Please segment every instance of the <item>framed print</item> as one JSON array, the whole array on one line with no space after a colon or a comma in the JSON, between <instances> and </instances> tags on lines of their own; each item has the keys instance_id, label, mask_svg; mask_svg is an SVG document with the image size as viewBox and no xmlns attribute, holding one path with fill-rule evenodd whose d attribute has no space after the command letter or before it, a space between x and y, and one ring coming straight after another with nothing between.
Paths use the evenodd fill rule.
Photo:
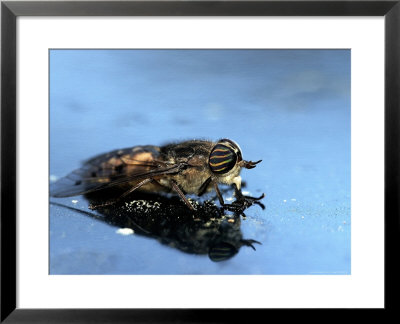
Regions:
<instances>
[{"instance_id":1,"label":"framed print","mask_svg":"<svg viewBox=\"0 0 400 324\"><path fill-rule=\"evenodd\" d=\"M11 323L24 321L113 322L144 321L227 321L239 312L302 308L358 308L393 309L393 300L389 297L398 284L391 262L398 251L399 73L399 1L254 1L127 1L123 2L3 1L2 8L2 108L1 319Z\"/></svg>"}]
</instances>

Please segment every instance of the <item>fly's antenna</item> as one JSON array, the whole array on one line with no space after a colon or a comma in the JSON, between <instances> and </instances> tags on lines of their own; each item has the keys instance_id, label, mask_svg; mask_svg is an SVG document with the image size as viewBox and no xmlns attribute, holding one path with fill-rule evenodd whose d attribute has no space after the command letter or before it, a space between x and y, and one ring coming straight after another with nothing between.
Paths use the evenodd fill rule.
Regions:
<instances>
[{"instance_id":1,"label":"fly's antenna","mask_svg":"<svg viewBox=\"0 0 400 324\"><path fill-rule=\"evenodd\" d=\"M262 160L257 161L255 162L251 161L247 161L243 160L239 162L239 166L242 167L246 168L247 169L252 169L256 167L256 164L260 163Z\"/></svg>"}]
</instances>

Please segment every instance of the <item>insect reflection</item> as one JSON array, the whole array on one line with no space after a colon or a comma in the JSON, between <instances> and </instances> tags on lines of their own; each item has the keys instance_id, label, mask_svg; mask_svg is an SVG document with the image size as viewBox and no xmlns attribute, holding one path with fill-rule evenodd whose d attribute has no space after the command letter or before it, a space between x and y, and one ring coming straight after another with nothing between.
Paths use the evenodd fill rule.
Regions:
<instances>
[{"instance_id":1,"label":"insect reflection","mask_svg":"<svg viewBox=\"0 0 400 324\"><path fill-rule=\"evenodd\" d=\"M228 214L210 200L200 203L193 200L189 200L196 208L196 213L191 212L186 206L181 203L178 197L167 198L159 195L138 193L133 200L119 201L112 205L102 207L94 212L83 211L53 202L51 204L65 207L85 214L120 228L131 228L137 234L156 239L161 243L190 254L206 254L213 262L225 261L236 255L243 246L250 247L255 250L255 243L261 244L254 239L244 239L241 230L241 216L244 212ZM103 199L98 196L88 195L89 201L94 204Z\"/></svg>"}]
</instances>

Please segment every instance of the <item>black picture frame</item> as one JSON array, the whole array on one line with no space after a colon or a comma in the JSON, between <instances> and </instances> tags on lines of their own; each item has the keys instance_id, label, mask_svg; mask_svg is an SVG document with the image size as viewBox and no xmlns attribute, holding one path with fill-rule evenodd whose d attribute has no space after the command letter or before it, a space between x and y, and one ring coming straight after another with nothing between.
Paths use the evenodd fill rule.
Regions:
<instances>
[{"instance_id":1,"label":"black picture frame","mask_svg":"<svg viewBox=\"0 0 400 324\"><path fill-rule=\"evenodd\" d=\"M17 134L16 115L16 42L17 38L16 19L20 16L384 16L385 20L385 187L385 307L383 311L395 310L397 306L395 297L399 287L398 270L394 261L399 254L400 211L399 174L400 153L399 136L400 113L400 0L390 1L325 1L321 0L309 1L262 1L63 1L1 1L1 8L1 296L1 322L10 323L80 323L99 322L103 323L154 322L181 322L185 323L234 321L242 315L246 317L265 316L264 310L224 309L204 310L184 309L16 309L17 296L16 291L16 179L16 138ZM251 296L237 296L237 298L251 298Z\"/></svg>"}]
</instances>

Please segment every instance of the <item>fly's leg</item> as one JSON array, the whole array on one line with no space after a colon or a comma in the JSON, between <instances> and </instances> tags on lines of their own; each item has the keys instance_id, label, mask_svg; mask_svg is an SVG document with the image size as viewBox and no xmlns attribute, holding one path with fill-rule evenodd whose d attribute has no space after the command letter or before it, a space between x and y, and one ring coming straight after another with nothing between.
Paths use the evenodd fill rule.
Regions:
<instances>
[{"instance_id":1,"label":"fly's leg","mask_svg":"<svg viewBox=\"0 0 400 324\"><path fill-rule=\"evenodd\" d=\"M241 245L243 245L251 247L254 250L256 250L254 246L253 247L253 243L261 244L261 243L255 240L249 239L243 239L239 241L243 244Z\"/></svg>"},{"instance_id":2,"label":"fly's leg","mask_svg":"<svg viewBox=\"0 0 400 324\"><path fill-rule=\"evenodd\" d=\"M95 204L97 205L91 204L89 205L89 209L94 210L112 205L116 203L137 189L146 184L154 180L150 178L147 178L140 182L118 197L114 199L110 200L107 201L101 204Z\"/></svg>"},{"instance_id":3,"label":"fly's leg","mask_svg":"<svg viewBox=\"0 0 400 324\"><path fill-rule=\"evenodd\" d=\"M234 212L238 212L243 215L243 211L252 205L255 204L259 205L262 209L265 209L265 207L259 200L263 199L265 195L263 194L259 197L252 197L243 195L241 191L238 189L236 185L234 185L235 193L236 200L231 204L222 204L223 208Z\"/></svg>"},{"instance_id":4,"label":"fly's leg","mask_svg":"<svg viewBox=\"0 0 400 324\"><path fill-rule=\"evenodd\" d=\"M200 187L199 191L198 192L198 196L201 197L206 191L209 185L212 180L212 179L210 176Z\"/></svg>"},{"instance_id":5,"label":"fly's leg","mask_svg":"<svg viewBox=\"0 0 400 324\"><path fill-rule=\"evenodd\" d=\"M214 188L217 194L217 196L221 205L221 206L225 206L225 203L221 193L218 186L217 182L212 183L214 184Z\"/></svg>"},{"instance_id":6,"label":"fly's leg","mask_svg":"<svg viewBox=\"0 0 400 324\"><path fill-rule=\"evenodd\" d=\"M214 188L217 194L217 196L222 207L228 210L235 211L239 211L241 212L255 203L259 205L262 209L265 209L265 207L261 202L260 204L259 200L263 199L265 195L263 194L259 197L257 198L243 195L241 191L234 185L235 193L236 200L231 204L225 204L225 203L219 188L217 182L214 182Z\"/></svg>"},{"instance_id":7,"label":"fly's leg","mask_svg":"<svg viewBox=\"0 0 400 324\"><path fill-rule=\"evenodd\" d=\"M236 199L238 199L234 202L239 202L244 204L250 206L255 203L259 205L262 209L265 209L265 207L259 200L263 199L265 196L264 192L260 197L256 197L246 196L242 194L241 190L237 189L236 185L234 185Z\"/></svg>"},{"instance_id":8,"label":"fly's leg","mask_svg":"<svg viewBox=\"0 0 400 324\"><path fill-rule=\"evenodd\" d=\"M194 208L186 197L185 195L176 183L176 182L172 180L171 182L173 189L177 192L180 197L189 208L190 209L193 211L195 211L195 208Z\"/></svg>"}]
</instances>

